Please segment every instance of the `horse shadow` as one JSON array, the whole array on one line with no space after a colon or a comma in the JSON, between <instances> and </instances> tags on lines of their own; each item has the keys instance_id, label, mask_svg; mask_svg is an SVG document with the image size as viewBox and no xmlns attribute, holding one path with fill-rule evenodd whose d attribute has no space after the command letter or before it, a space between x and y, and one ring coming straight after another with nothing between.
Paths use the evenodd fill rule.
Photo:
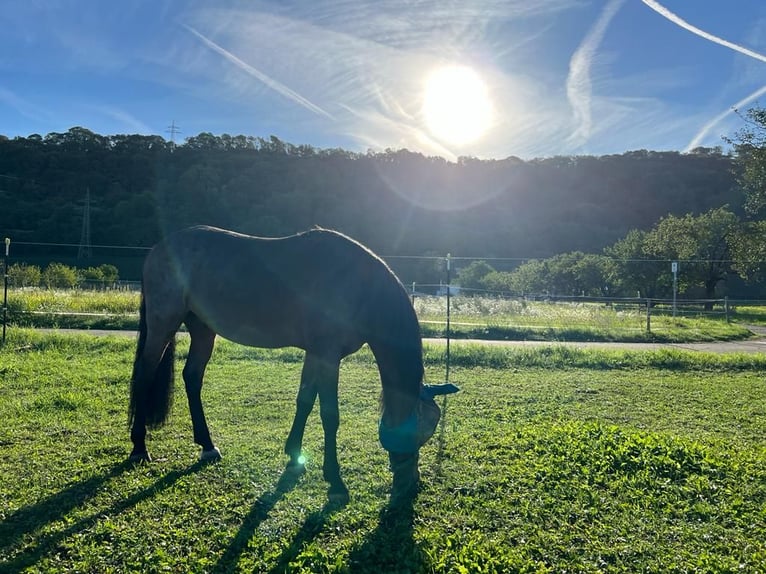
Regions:
<instances>
[{"instance_id":1,"label":"horse shadow","mask_svg":"<svg viewBox=\"0 0 766 574\"><path fill-rule=\"evenodd\" d=\"M423 571L427 562L426 558L414 540L414 502L416 494L390 501L380 512L376 528L366 536L363 542L351 551L348 557L348 567L351 572L416 572Z\"/></svg>"},{"instance_id":2,"label":"horse shadow","mask_svg":"<svg viewBox=\"0 0 766 574\"><path fill-rule=\"evenodd\" d=\"M349 554L348 565L351 572L376 572L402 571L413 572L428 571L430 561L417 544L414 537L414 519L415 515L414 504L419 492L412 492L405 496L394 498L380 511L376 528ZM434 469L434 477L438 479L443 475L443 463L445 456L446 432L446 424L448 409L448 400L445 394L441 407L442 414L440 422L438 435L434 437L436 444L436 453ZM421 482L420 490L425 488Z\"/></svg>"},{"instance_id":3,"label":"horse shadow","mask_svg":"<svg viewBox=\"0 0 766 574\"><path fill-rule=\"evenodd\" d=\"M240 557L247 547L248 543L258 528L268 517L270 512L287 493L294 489L302 477L301 473L286 467L273 489L261 495L253 504L248 514L244 519L238 531L211 571L214 574L222 574L234 570ZM284 572L289 564L300 552L304 545L310 542L323 530L329 516L343 506L328 501L322 509L313 513L308 516L292 541L277 559L277 565L269 572Z\"/></svg>"},{"instance_id":4,"label":"horse shadow","mask_svg":"<svg viewBox=\"0 0 766 574\"><path fill-rule=\"evenodd\" d=\"M125 461L116 465L103 475L93 477L72 485L57 493L39 502L22 508L13 513L0 524L0 555L5 555L26 536L32 536L45 526L61 519L74 509L85 504L99 492L104 484L136 466L134 462ZM73 523L63 530L38 536L33 546L9 560L0 562L0 571L21 571L32 566L54 550L63 540L92 528L106 515L115 515L125 511L169 488L183 477L197 472L210 462L199 461L185 469L172 471L163 476L153 484L114 504L106 509L100 509Z\"/></svg>"}]
</instances>

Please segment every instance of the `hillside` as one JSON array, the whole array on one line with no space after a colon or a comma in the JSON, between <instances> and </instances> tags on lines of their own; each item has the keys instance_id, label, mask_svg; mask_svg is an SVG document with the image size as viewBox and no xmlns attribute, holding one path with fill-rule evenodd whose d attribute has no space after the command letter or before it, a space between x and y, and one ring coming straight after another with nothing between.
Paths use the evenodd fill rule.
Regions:
<instances>
[{"instance_id":1,"label":"hillside","mask_svg":"<svg viewBox=\"0 0 766 574\"><path fill-rule=\"evenodd\" d=\"M599 252L634 228L649 229L662 215L698 213L726 204L739 213L743 199L735 184L731 158L717 150L699 149L692 153L637 151L619 155L560 157L524 161L514 157L487 161L463 157L457 164L403 150L361 154L293 145L271 138L201 134L176 147L159 136L118 135L102 136L81 128L73 128L67 132L11 139L0 137L0 233L14 238L16 254L35 256L72 255L71 248L57 253L25 246L23 242L79 244L86 190L90 190L91 242L96 245L150 246L166 231L201 222L259 235L285 235L316 225L339 229L385 255L444 255L520 258L545 257L571 250Z\"/></svg>"}]
</instances>

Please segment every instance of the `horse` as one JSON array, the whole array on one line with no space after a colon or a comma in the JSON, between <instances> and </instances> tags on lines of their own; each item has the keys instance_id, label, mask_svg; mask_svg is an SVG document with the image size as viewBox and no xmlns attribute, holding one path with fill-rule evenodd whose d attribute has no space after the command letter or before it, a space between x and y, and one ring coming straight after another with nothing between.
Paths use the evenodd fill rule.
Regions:
<instances>
[{"instance_id":1,"label":"horse","mask_svg":"<svg viewBox=\"0 0 766 574\"><path fill-rule=\"evenodd\" d=\"M283 450L289 458L285 471L302 472L304 460L301 453L305 424L318 396L324 437L323 479L329 483L328 496L332 502L346 502L350 494L341 477L337 456L339 366L342 359L368 344L377 363L382 389L379 441L388 452L393 479L391 497L405 496L418 489L418 451L435 432L441 412L424 385L423 349L418 320L406 290L386 263L362 244L336 231L316 228L283 238L257 237L208 226L197 226L172 233L150 250L143 264L138 340L130 387L129 414L130 436L133 446L129 459L134 462L152 461L146 445L146 430L164 425L171 407L174 376L175 334L184 323L190 336L190 347L182 374L191 417L194 442L202 447L200 458L207 461L221 459L221 452L212 441L201 401L202 380L217 336L245 345L266 348L296 347L305 351L294 419Z\"/></svg>"}]
</instances>

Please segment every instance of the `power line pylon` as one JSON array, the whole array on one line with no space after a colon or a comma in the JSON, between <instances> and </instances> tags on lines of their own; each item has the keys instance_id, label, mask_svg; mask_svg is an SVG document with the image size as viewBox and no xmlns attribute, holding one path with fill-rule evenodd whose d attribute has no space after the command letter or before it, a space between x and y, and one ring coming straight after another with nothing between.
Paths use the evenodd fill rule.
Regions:
<instances>
[{"instance_id":1,"label":"power line pylon","mask_svg":"<svg viewBox=\"0 0 766 574\"><path fill-rule=\"evenodd\" d=\"M85 204L83 210L83 217L80 243L78 251L78 259L88 259L92 256L91 241L90 214L90 192L89 188L86 188L86 193Z\"/></svg>"},{"instance_id":2,"label":"power line pylon","mask_svg":"<svg viewBox=\"0 0 766 574\"><path fill-rule=\"evenodd\" d=\"M175 136L181 132L180 128L176 125L174 119L165 131L170 134L171 151L175 148Z\"/></svg>"}]
</instances>

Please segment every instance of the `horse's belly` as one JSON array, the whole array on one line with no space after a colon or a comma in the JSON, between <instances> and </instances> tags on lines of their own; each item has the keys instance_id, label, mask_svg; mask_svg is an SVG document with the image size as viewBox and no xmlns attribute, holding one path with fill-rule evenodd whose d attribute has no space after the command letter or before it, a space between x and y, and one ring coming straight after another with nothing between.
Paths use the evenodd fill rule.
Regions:
<instances>
[{"instance_id":1,"label":"horse's belly","mask_svg":"<svg viewBox=\"0 0 766 574\"><path fill-rule=\"evenodd\" d=\"M302 347L302 338L298 332L283 325L262 325L255 323L243 323L238 325L219 325L213 327L216 332L224 338L243 345L267 348L277 348L293 346Z\"/></svg>"}]
</instances>

